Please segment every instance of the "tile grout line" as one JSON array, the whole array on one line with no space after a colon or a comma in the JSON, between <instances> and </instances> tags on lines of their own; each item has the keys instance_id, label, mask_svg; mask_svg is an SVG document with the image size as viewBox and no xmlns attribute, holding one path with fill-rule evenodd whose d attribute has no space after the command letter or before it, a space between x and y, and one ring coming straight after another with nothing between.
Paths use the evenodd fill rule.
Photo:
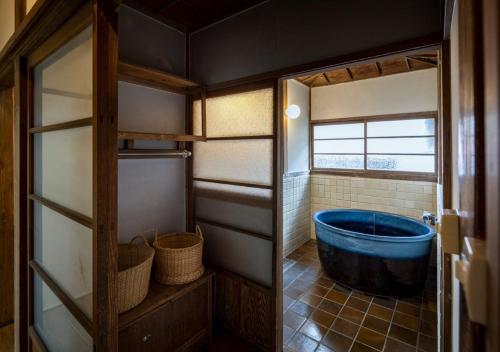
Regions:
<instances>
[{"instance_id":1,"label":"tile grout line","mask_svg":"<svg viewBox=\"0 0 500 352\"><path fill-rule=\"evenodd\" d=\"M362 321L360 323L359 328L356 334L353 339L353 341L349 350L350 351L352 350L355 344L360 331L361 331L362 327L367 315L368 315L368 311L372 304L374 299L374 297L372 297L365 313L364 314Z\"/></svg>"}]
</instances>

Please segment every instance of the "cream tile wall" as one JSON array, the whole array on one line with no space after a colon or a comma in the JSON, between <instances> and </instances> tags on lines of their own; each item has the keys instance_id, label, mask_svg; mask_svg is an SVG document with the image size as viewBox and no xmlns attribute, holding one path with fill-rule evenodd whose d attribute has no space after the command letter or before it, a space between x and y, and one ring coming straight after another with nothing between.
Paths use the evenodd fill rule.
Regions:
<instances>
[{"instance_id":1,"label":"cream tile wall","mask_svg":"<svg viewBox=\"0 0 500 352\"><path fill-rule=\"evenodd\" d=\"M308 173L299 175L283 177L283 230L284 238L283 245L284 257L309 240L310 216L310 178Z\"/></svg>"},{"instance_id":2,"label":"cream tile wall","mask_svg":"<svg viewBox=\"0 0 500 352\"><path fill-rule=\"evenodd\" d=\"M384 211L421 219L422 212L426 210L436 214L437 208L437 184L430 182L404 181L400 180L358 178L328 175L310 175L311 189L311 216L317 211L334 208L349 208ZM315 238L314 225L311 220L311 238Z\"/></svg>"}]
</instances>

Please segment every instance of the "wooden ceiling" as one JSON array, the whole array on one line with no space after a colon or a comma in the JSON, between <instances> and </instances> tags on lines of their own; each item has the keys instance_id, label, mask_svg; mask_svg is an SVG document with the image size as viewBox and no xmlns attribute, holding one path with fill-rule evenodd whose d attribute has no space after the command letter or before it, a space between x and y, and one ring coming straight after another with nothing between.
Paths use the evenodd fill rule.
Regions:
<instances>
[{"instance_id":1,"label":"wooden ceiling","mask_svg":"<svg viewBox=\"0 0 500 352\"><path fill-rule=\"evenodd\" d=\"M144 13L168 25L187 33L195 31L261 3L267 0L168 0L122 0L123 3Z\"/></svg>"},{"instance_id":2,"label":"wooden ceiling","mask_svg":"<svg viewBox=\"0 0 500 352\"><path fill-rule=\"evenodd\" d=\"M310 87L316 87L336 84L358 80L373 78L388 75L437 67L438 63L437 51L428 51L408 56L386 59L370 63L350 66L345 68L336 69L322 73L318 73L297 78L297 80L305 84Z\"/></svg>"}]
</instances>

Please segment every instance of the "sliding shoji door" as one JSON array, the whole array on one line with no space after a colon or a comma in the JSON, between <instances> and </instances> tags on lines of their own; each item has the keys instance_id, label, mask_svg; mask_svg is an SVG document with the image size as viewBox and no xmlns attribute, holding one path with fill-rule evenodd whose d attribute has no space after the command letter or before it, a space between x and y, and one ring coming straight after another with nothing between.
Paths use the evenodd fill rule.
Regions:
<instances>
[{"instance_id":1,"label":"sliding shoji door","mask_svg":"<svg viewBox=\"0 0 500 352\"><path fill-rule=\"evenodd\" d=\"M199 99L193 103L193 131L196 136L206 133L207 142L195 142L193 150L193 185L195 209L195 222L202 228L205 238L205 262L217 269L216 316L221 324L254 343L269 350L273 336L273 289L275 285L273 258L276 230L276 209L275 202L277 194L276 176L275 89L272 83L250 90L234 92L228 91L209 94L206 100L206 111L204 117ZM202 118L206 118L205 131L202 131Z\"/></svg>"},{"instance_id":2,"label":"sliding shoji door","mask_svg":"<svg viewBox=\"0 0 500 352\"><path fill-rule=\"evenodd\" d=\"M27 233L27 258L29 269L26 287L19 288L28 290L28 310L26 322L20 321L21 326L29 329L30 342L35 350L74 351L114 350L117 332L113 324L118 316L111 306L114 278L116 271L116 213L113 206L116 202L116 155L117 142L116 121L116 65L117 51L111 34L115 32L104 16L106 9L101 9L101 0L85 5L56 32L29 55L25 68L28 114L28 139L27 186L28 190ZM108 6L107 11L116 17L112 8Z\"/></svg>"}]
</instances>

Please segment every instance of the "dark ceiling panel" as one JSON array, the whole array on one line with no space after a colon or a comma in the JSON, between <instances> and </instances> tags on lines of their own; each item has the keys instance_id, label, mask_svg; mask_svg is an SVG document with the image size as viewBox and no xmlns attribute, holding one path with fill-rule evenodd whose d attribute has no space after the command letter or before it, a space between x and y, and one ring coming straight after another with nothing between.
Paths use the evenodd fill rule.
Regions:
<instances>
[{"instance_id":1,"label":"dark ceiling panel","mask_svg":"<svg viewBox=\"0 0 500 352\"><path fill-rule=\"evenodd\" d=\"M126 4L142 12L184 32L192 32L212 24L266 1L267 0L123 0Z\"/></svg>"}]
</instances>

